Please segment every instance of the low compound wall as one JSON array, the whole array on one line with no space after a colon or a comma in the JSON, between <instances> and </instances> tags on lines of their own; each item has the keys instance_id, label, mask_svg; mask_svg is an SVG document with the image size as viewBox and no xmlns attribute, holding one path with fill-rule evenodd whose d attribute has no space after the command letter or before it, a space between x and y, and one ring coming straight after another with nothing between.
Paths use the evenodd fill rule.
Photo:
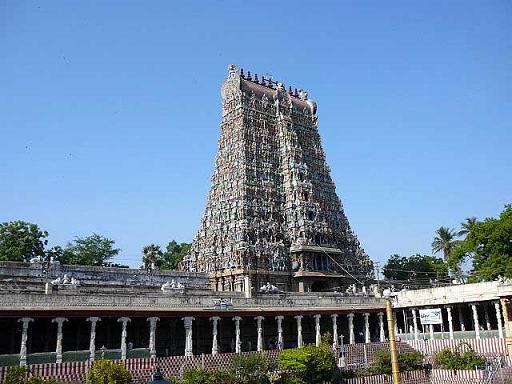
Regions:
<instances>
[{"instance_id":1,"label":"low compound wall","mask_svg":"<svg viewBox=\"0 0 512 384\"><path fill-rule=\"evenodd\" d=\"M418 371L404 372L400 374L402 384L474 384L485 383L489 375L489 371L475 370L466 370L456 371L437 369L433 369L428 376L424 371ZM392 383L392 379L391 375L374 375L376 376L371 376L347 379L343 383L350 384L388 384Z\"/></svg>"},{"instance_id":2,"label":"low compound wall","mask_svg":"<svg viewBox=\"0 0 512 384\"><path fill-rule=\"evenodd\" d=\"M408 344L413 348L421 352L427 356L433 356L445 348L449 348L453 350L457 348L463 348L463 344L469 345L478 354L487 357L507 356L507 351L506 344L504 339L496 338L492 338L488 339L469 339L447 340L408 340L403 342Z\"/></svg>"},{"instance_id":3,"label":"low compound wall","mask_svg":"<svg viewBox=\"0 0 512 384\"><path fill-rule=\"evenodd\" d=\"M156 367L160 367L166 376L170 376L181 377L184 371L188 369L201 367L215 369L231 368L235 353L224 353L226 354L191 356L180 356L166 357L154 359L148 358L141 358L129 359L123 362L117 361L123 364L132 375L134 384L145 383L149 380ZM58 364L37 364L29 366L30 374L44 378L56 378L60 383L75 384L81 383L84 379L87 373L92 367L93 363L88 361L80 361L78 362L65 362ZM275 361L278 351L268 351L262 352L270 361ZM0 383L2 383L6 375L11 367L0 367ZM241 355L255 354L253 352L248 352Z\"/></svg>"}]
</instances>

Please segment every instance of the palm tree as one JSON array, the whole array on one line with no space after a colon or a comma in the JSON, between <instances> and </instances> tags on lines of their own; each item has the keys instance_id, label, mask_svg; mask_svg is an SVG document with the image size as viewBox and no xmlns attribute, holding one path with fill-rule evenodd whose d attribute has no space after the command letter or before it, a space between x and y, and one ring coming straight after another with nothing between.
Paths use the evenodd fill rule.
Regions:
<instances>
[{"instance_id":1,"label":"palm tree","mask_svg":"<svg viewBox=\"0 0 512 384\"><path fill-rule=\"evenodd\" d=\"M456 242L455 237L457 236L456 232L452 229L445 227L441 227L436 231L436 235L431 245L433 253L443 252L443 258L445 262L449 262L448 261L455 246Z\"/></svg>"},{"instance_id":2,"label":"palm tree","mask_svg":"<svg viewBox=\"0 0 512 384\"><path fill-rule=\"evenodd\" d=\"M470 218L466 218L465 222L461 222L461 229L458 231L457 235L460 237L466 237L467 235L478 221L476 217L468 217Z\"/></svg>"},{"instance_id":3,"label":"palm tree","mask_svg":"<svg viewBox=\"0 0 512 384\"><path fill-rule=\"evenodd\" d=\"M143 249L143 263L146 270L153 269L156 267L156 266L161 260L163 253L161 250L160 246L153 244L152 244L145 246Z\"/></svg>"}]
</instances>

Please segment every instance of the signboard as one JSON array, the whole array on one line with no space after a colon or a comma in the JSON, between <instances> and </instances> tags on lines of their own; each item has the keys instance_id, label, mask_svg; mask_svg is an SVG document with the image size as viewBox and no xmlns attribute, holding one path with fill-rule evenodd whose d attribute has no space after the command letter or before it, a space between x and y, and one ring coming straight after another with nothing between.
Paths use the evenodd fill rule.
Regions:
<instances>
[{"instance_id":1,"label":"signboard","mask_svg":"<svg viewBox=\"0 0 512 384\"><path fill-rule=\"evenodd\" d=\"M441 309L439 308L435 308L433 309L425 309L419 310L420 319L420 323L423 325L438 324L442 324L442 316Z\"/></svg>"}]
</instances>

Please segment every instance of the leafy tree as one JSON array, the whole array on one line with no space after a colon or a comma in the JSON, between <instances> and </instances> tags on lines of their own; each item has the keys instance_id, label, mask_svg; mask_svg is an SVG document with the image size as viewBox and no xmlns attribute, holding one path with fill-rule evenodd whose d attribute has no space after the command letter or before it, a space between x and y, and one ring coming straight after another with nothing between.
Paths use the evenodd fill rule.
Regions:
<instances>
[{"instance_id":1,"label":"leafy tree","mask_svg":"<svg viewBox=\"0 0 512 384\"><path fill-rule=\"evenodd\" d=\"M18 366L16 367L11 367L8 372L4 380L4 384L58 384L57 379L43 379L38 376L27 377L31 375L31 374L27 367Z\"/></svg>"},{"instance_id":2,"label":"leafy tree","mask_svg":"<svg viewBox=\"0 0 512 384\"><path fill-rule=\"evenodd\" d=\"M408 257L402 257L394 253L388 260L384 266L383 271L385 277L390 280L408 280L412 281L418 278L443 278L448 277L448 266L442 259L434 256L416 254Z\"/></svg>"},{"instance_id":3,"label":"leafy tree","mask_svg":"<svg viewBox=\"0 0 512 384\"><path fill-rule=\"evenodd\" d=\"M237 384L260 384L268 382L267 374L269 370L270 366L268 359L263 354L252 354L250 355L238 355L233 358L233 368L238 378Z\"/></svg>"},{"instance_id":4,"label":"leafy tree","mask_svg":"<svg viewBox=\"0 0 512 384\"><path fill-rule=\"evenodd\" d=\"M392 370L391 359L391 355L390 351L385 349L376 351L374 355L374 360L370 369L371 374L391 374ZM409 352L404 352L399 354L398 359L399 364L399 368L401 372L406 371L411 371L419 369L422 365L423 359L423 355L418 351L413 351Z\"/></svg>"},{"instance_id":5,"label":"leafy tree","mask_svg":"<svg viewBox=\"0 0 512 384\"><path fill-rule=\"evenodd\" d=\"M432 243L432 249L433 253L437 253L441 251L443 252L443 257L445 261L448 261L451 255L451 254L457 243L456 239L456 234L454 230L443 226L436 231L436 235Z\"/></svg>"},{"instance_id":6,"label":"leafy tree","mask_svg":"<svg viewBox=\"0 0 512 384\"><path fill-rule=\"evenodd\" d=\"M79 237L75 237L74 241L67 244L59 261L64 264L99 266L105 265L107 261L119 253L120 249L114 248L115 241L95 233L91 235L83 238Z\"/></svg>"},{"instance_id":7,"label":"leafy tree","mask_svg":"<svg viewBox=\"0 0 512 384\"><path fill-rule=\"evenodd\" d=\"M40 229L38 225L22 221L14 221L10 222L5 222L0 224L0 261L29 261L31 258L44 256L44 249L48 242L47 240L48 232Z\"/></svg>"},{"instance_id":8,"label":"leafy tree","mask_svg":"<svg viewBox=\"0 0 512 384\"><path fill-rule=\"evenodd\" d=\"M478 222L476 217L470 217L465 219L465 221L461 223L461 229L456 234L460 237L465 237L470 231L473 226Z\"/></svg>"},{"instance_id":9,"label":"leafy tree","mask_svg":"<svg viewBox=\"0 0 512 384\"><path fill-rule=\"evenodd\" d=\"M25 367L21 366L18 366L10 368L4 380L4 384L24 384L24 382L28 373L28 369Z\"/></svg>"},{"instance_id":10,"label":"leafy tree","mask_svg":"<svg viewBox=\"0 0 512 384\"><path fill-rule=\"evenodd\" d=\"M468 258L472 261L472 270L470 279L474 281L486 281L493 280L501 276L508 278L512 278L512 205L508 204L497 218L488 218L483 221L474 223L470 228L465 239L460 242L450 259L450 264L457 264Z\"/></svg>"},{"instance_id":11,"label":"leafy tree","mask_svg":"<svg viewBox=\"0 0 512 384\"><path fill-rule=\"evenodd\" d=\"M239 383L234 372L230 370L217 369L215 370L210 370L202 368L194 368L183 371L183 379L179 384L239 384Z\"/></svg>"},{"instance_id":12,"label":"leafy tree","mask_svg":"<svg viewBox=\"0 0 512 384\"><path fill-rule=\"evenodd\" d=\"M145 268L147 269L161 266L163 261L162 259L163 253L159 245L151 244L143 247L143 258L142 260Z\"/></svg>"},{"instance_id":13,"label":"leafy tree","mask_svg":"<svg viewBox=\"0 0 512 384\"><path fill-rule=\"evenodd\" d=\"M177 269L179 264L182 260L185 255L190 251L191 245L190 243L177 243L174 239L168 243L166 248L166 252L164 252L162 257L163 261L162 262L161 269L164 270L168 269L173 270Z\"/></svg>"},{"instance_id":14,"label":"leafy tree","mask_svg":"<svg viewBox=\"0 0 512 384\"><path fill-rule=\"evenodd\" d=\"M336 359L328 342L323 342L317 347L314 345L308 345L302 348L296 349L284 350L279 354L278 359L279 366L286 372L283 378L285 382L293 382L299 384L305 383L312 384L319 384L325 382L330 382L334 379L336 372Z\"/></svg>"},{"instance_id":15,"label":"leafy tree","mask_svg":"<svg viewBox=\"0 0 512 384\"><path fill-rule=\"evenodd\" d=\"M92 368L87 375L86 380L86 384L128 384L132 383L132 379L130 374L123 365L109 360L99 360L94 363Z\"/></svg>"},{"instance_id":16,"label":"leafy tree","mask_svg":"<svg viewBox=\"0 0 512 384\"><path fill-rule=\"evenodd\" d=\"M462 353L458 350L453 351L449 348L444 349L435 355L435 359L441 366L444 369L460 370L473 369L478 366L485 365L486 361L483 357L477 355L475 351L468 345L464 345L469 349Z\"/></svg>"}]
</instances>

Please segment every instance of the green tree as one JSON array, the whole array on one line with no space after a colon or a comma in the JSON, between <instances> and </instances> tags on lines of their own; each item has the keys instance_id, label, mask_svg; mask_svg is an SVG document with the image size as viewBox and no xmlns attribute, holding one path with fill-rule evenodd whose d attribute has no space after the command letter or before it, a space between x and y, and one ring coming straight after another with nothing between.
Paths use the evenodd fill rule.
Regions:
<instances>
[{"instance_id":1,"label":"green tree","mask_svg":"<svg viewBox=\"0 0 512 384\"><path fill-rule=\"evenodd\" d=\"M190 251L191 245L190 243L177 243L174 239L167 244L166 250L163 254L162 259L163 259L161 267L162 270L176 270L179 264L182 260L185 255Z\"/></svg>"},{"instance_id":2,"label":"green tree","mask_svg":"<svg viewBox=\"0 0 512 384\"><path fill-rule=\"evenodd\" d=\"M99 360L94 363L92 368L87 375L86 380L86 384L128 384L132 383L132 379L130 374L123 365L109 360Z\"/></svg>"},{"instance_id":3,"label":"green tree","mask_svg":"<svg viewBox=\"0 0 512 384\"><path fill-rule=\"evenodd\" d=\"M433 253L437 253L442 251L444 260L446 263L449 259L457 243L455 230L442 226L436 231L436 235L431 245Z\"/></svg>"},{"instance_id":4,"label":"green tree","mask_svg":"<svg viewBox=\"0 0 512 384\"><path fill-rule=\"evenodd\" d=\"M391 355L389 350L377 350L374 355L374 360L370 368L370 372L374 374L391 374L392 370L391 361ZM409 352L404 352L399 354L398 359L399 365L399 369L401 372L406 371L411 371L419 369L422 365L423 359L423 355L418 351L413 351Z\"/></svg>"},{"instance_id":5,"label":"green tree","mask_svg":"<svg viewBox=\"0 0 512 384\"><path fill-rule=\"evenodd\" d=\"M114 248L115 241L95 233L84 238L76 237L72 242L68 243L61 256L59 261L64 264L99 266L105 265L107 261L119 253L120 249Z\"/></svg>"},{"instance_id":6,"label":"green tree","mask_svg":"<svg viewBox=\"0 0 512 384\"><path fill-rule=\"evenodd\" d=\"M27 367L17 366L19 367L11 367L8 372L4 380L3 384L58 384L58 381L55 379L43 379L38 376L31 376L30 370L27 369Z\"/></svg>"},{"instance_id":7,"label":"green tree","mask_svg":"<svg viewBox=\"0 0 512 384\"><path fill-rule=\"evenodd\" d=\"M471 226L464 240L462 240L454 251L450 261L450 265L456 265L469 258L472 262L472 268L470 280L475 281L488 281L493 280L501 276L508 278L512 278L512 205L508 204L497 218L488 218L481 222L477 222Z\"/></svg>"},{"instance_id":8,"label":"green tree","mask_svg":"<svg viewBox=\"0 0 512 384\"><path fill-rule=\"evenodd\" d=\"M460 370L474 369L475 367L485 365L486 361L483 357L477 355L476 353L469 345L465 344L464 346L467 350L465 352L461 353L460 349L461 345L453 352L450 348L446 348L436 354L435 357L436 362L440 364L443 369Z\"/></svg>"},{"instance_id":9,"label":"green tree","mask_svg":"<svg viewBox=\"0 0 512 384\"><path fill-rule=\"evenodd\" d=\"M143 247L143 256L142 261L146 269L157 267L160 267L163 262L163 258L162 260L163 253L159 245L151 244Z\"/></svg>"},{"instance_id":10,"label":"green tree","mask_svg":"<svg viewBox=\"0 0 512 384\"><path fill-rule=\"evenodd\" d=\"M0 261L28 261L32 258L37 257L44 257L44 249L48 242L47 240L48 232L40 229L38 225L22 221L5 222L0 224Z\"/></svg>"},{"instance_id":11,"label":"green tree","mask_svg":"<svg viewBox=\"0 0 512 384\"><path fill-rule=\"evenodd\" d=\"M210 370L202 368L193 368L183 371L183 379L179 384L240 384L236 377L234 371L221 369Z\"/></svg>"},{"instance_id":12,"label":"green tree","mask_svg":"<svg viewBox=\"0 0 512 384\"><path fill-rule=\"evenodd\" d=\"M470 217L465 219L465 221L461 223L461 229L456 234L460 237L465 237L470 231L473 226L478 222L476 217Z\"/></svg>"},{"instance_id":13,"label":"green tree","mask_svg":"<svg viewBox=\"0 0 512 384\"><path fill-rule=\"evenodd\" d=\"M412 281L414 280L420 282L419 279L434 278L439 278L439 279L448 277L448 266L442 259L434 256L416 254L408 257L402 257L394 253L387 261L383 268L383 273L386 278L390 280L398 280L403 281L407 280Z\"/></svg>"},{"instance_id":14,"label":"green tree","mask_svg":"<svg viewBox=\"0 0 512 384\"><path fill-rule=\"evenodd\" d=\"M262 384L268 382L267 374L271 367L267 358L267 357L262 354L253 354L249 355L238 355L233 358L233 369L238 379L237 384Z\"/></svg>"},{"instance_id":15,"label":"green tree","mask_svg":"<svg viewBox=\"0 0 512 384\"><path fill-rule=\"evenodd\" d=\"M332 382L336 374L336 359L329 344L326 339L331 339L326 337L318 347L314 345L308 345L302 348L296 349L283 350L278 356L278 365L286 372L283 376L284 382L288 382L292 381L297 384L301 383L316 384L327 382Z\"/></svg>"}]
</instances>

